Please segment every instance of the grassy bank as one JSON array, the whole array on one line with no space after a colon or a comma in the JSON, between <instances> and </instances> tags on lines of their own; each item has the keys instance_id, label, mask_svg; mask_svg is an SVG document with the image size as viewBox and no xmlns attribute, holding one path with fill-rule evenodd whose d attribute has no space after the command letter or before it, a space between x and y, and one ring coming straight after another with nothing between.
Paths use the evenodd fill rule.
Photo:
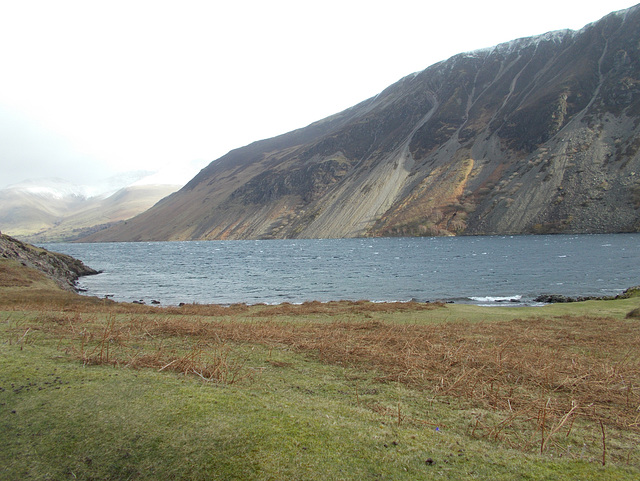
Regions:
<instances>
[{"instance_id":1,"label":"grassy bank","mask_svg":"<svg viewBox=\"0 0 640 481\"><path fill-rule=\"evenodd\" d=\"M192 306L160 308L90 299L60 291L42 276L0 259L0 463L0 479L419 479L639 479L640 467L640 322L627 314L640 307L640 298L547 306L543 308L481 308L476 306L431 304L309 303L299 306Z\"/></svg>"}]
</instances>

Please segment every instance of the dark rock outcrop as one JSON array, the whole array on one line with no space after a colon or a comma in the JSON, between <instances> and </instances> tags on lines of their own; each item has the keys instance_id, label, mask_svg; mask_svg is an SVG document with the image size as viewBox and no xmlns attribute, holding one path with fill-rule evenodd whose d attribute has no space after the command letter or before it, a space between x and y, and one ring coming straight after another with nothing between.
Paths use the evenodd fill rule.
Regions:
<instances>
[{"instance_id":1,"label":"dark rock outcrop","mask_svg":"<svg viewBox=\"0 0 640 481\"><path fill-rule=\"evenodd\" d=\"M620 294L613 296L582 296L574 297L555 294L542 294L533 299L534 302L547 303L566 303L579 302L591 300L607 300L626 299L640 296L640 286L635 286L627 289Z\"/></svg>"},{"instance_id":2,"label":"dark rock outcrop","mask_svg":"<svg viewBox=\"0 0 640 481\"><path fill-rule=\"evenodd\" d=\"M79 277L98 274L99 272L87 266L79 260L67 255L48 251L44 249L22 242L7 235L0 233L0 257L15 260L21 262L24 266L38 270L42 272L57 283L62 289L76 291L76 282Z\"/></svg>"}]
</instances>

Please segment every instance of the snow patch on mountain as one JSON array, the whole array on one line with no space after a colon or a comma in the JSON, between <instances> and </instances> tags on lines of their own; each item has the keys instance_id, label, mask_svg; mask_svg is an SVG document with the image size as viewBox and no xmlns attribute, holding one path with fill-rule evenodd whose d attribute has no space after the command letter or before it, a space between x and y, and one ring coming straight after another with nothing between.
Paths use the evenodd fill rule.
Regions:
<instances>
[{"instance_id":1,"label":"snow patch on mountain","mask_svg":"<svg viewBox=\"0 0 640 481\"><path fill-rule=\"evenodd\" d=\"M115 175L95 184L86 185L73 183L60 178L37 178L10 185L3 190L26 193L58 200L73 198L79 200L106 198L125 187L148 185L171 185L180 186L182 178L177 172L132 171Z\"/></svg>"},{"instance_id":2,"label":"snow patch on mountain","mask_svg":"<svg viewBox=\"0 0 640 481\"><path fill-rule=\"evenodd\" d=\"M540 35L531 37L527 37L516 39L493 46L462 53L458 55L465 57L485 57L495 52L506 54L526 48L530 46L537 46L541 43L551 41L555 43L559 43L563 41L568 37L573 37L577 32L570 29L565 29L548 32Z\"/></svg>"},{"instance_id":3,"label":"snow patch on mountain","mask_svg":"<svg viewBox=\"0 0 640 481\"><path fill-rule=\"evenodd\" d=\"M41 179L33 179L10 185L3 190L16 191L56 199L61 199L73 197L80 199L84 199L90 196L87 187L72 183L59 178L45 178Z\"/></svg>"}]
</instances>

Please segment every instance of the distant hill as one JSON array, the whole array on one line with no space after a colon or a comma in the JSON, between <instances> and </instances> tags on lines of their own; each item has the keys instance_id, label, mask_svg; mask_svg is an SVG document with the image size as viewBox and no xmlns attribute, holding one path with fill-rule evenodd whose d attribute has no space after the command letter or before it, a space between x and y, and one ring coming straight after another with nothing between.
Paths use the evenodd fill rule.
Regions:
<instances>
[{"instance_id":1,"label":"distant hill","mask_svg":"<svg viewBox=\"0 0 640 481\"><path fill-rule=\"evenodd\" d=\"M71 240L132 217L148 209L160 199L177 190L180 186L168 185L149 185L124 187L113 193L98 195L92 195L80 187L58 179L48 179L43 181L22 183L0 190L0 228L7 234L32 242L59 241Z\"/></svg>"},{"instance_id":2,"label":"distant hill","mask_svg":"<svg viewBox=\"0 0 640 481\"><path fill-rule=\"evenodd\" d=\"M301 129L234 150L207 166L184 187L133 219L84 238L88 241L114 241L377 236L552 233L594 233L639 231L640 221L640 6L611 14L579 31L564 30L505 43L492 48L460 54L400 80L372 99Z\"/></svg>"}]
</instances>

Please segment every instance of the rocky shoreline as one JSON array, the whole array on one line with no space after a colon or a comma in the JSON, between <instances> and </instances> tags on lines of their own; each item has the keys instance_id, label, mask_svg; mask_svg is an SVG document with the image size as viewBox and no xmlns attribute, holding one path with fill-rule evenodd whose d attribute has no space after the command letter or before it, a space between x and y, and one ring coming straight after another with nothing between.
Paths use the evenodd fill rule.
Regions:
<instances>
[{"instance_id":1,"label":"rocky shoreline","mask_svg":"<svg viewBox=\"0 0 640 481\"><path fill-rule=\"evenodd\" d=\"M591 300L609 300L624 299L636 296L640 293L640 286L635 286L627 289L623 292L615 296L581 296L573 297L555 294L543 294L534 298L534 302L538 302L547 304L558 303L562 303L581 302Z\"/></svg>"},{"instance_id":2,"label":"rocky shoreline","mask_svg":"<svg viewBox=\"0 0 640 481\"><path fill-rule=\"evenodd\" d=\"M18 261L26 267L32 268L42 272L57 283L63 289L76 292L78 291L76 284L78 277L98 274L99 272L87 266L79 260L67 255L48 251L44 249L22 242L14 238L0 232L0 257Z\"/></svg>"}]
</instances>

